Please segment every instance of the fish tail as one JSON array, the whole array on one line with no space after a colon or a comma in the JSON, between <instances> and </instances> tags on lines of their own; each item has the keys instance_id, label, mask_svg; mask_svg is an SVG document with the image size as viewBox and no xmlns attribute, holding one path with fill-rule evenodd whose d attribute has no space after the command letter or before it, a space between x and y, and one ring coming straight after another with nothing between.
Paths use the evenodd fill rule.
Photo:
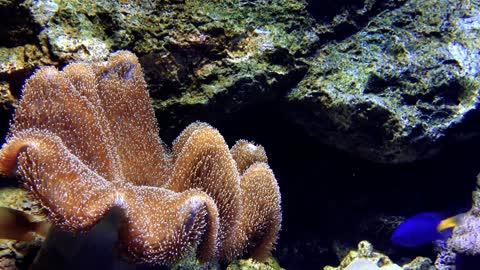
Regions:
<instances>
[{"instance_id":1,"label":"fish tail","mask_svg":"<svg viewBox=\"0 0 480 270\"><path fill-rule=\"evenodd\" d=\"M45 221L36 221L32 222L32 231L33 231L37 234L43 237L46 237L51 227L51 223L47 221L43 220Z\"/></svg>"},{"instance_id":2,"label":"fish tail","mask_svg":"<svg viewBox=\"0 0 480 270\"><path fill-rule=\"evenodd\" d=\"M458 225L462 224L466 214L465 213L461 213L452 217L447 218L443 220L438 224L437 229L438 232L441 232L448 229L457 227Z\"/></svg>"}]
</instances>

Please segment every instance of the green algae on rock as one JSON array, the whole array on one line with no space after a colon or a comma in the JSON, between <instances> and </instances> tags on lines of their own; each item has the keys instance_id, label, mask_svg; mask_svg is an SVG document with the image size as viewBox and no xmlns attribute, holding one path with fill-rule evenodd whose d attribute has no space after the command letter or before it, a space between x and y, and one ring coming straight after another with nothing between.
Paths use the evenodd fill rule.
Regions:
<instances>
[{"instance_id":1,"label":"green algae on rock","mask_svg":"<svg viewBox=\"0 0 480 270\"><path fill-rule=\"evenodd\" d=\"M351 1L325 0L321 1L307 0L308 3L307 8L311 15L318 20L317 25L315 26L317 34L322 41L335 40L341 40L361 30L369 21L371 17L375 16L381 12L394 9L404 4L407 0L373 0Z\"/></svg>"},{"instance_id":2,"label":"green algae on rock","mask_svg":"<svg viewBox=\"0 0 480 270\"><path fill-rule=\"evenodd\" d=\"M180 118L189 121L189 116L210 113L214 111L227 113L269 97L282 95L300 80L308 66L296 58L313 53L319 41L314 28L314 21L305 9L305 2L298 0L280 0L247 2L239 0L216 1L94 1L18 0L0 8L0 12L5 12L16 18L9 28L30 29L5 40L12 43L6 48L0 46L0 50L6 50L8 55L16 56L16 53L7 50L12 47L25 48L33 46L35 55L43 61L37 61L33 58L24 58L31 67L27 69L23 67L23 62L15 58L9 65L14 72L23 74L22 81L34 69L43 64L63 65L73 61L103 61L113 50L128 49L139 55L146 74L150 92L159 115L169 114L161 120L166 126L179 124ZM0 70L0 80L10 84L10 73ZM10 88L14 92L19 92L20 86L14 85ZM7 31L0 30L0 35L8 35Z\"/></svg>"},{"instance_id":3,"label":"green algae on rock","mask_svg":"<svg viewBox=\"0 0 480 270\"><path fill-rule=\"evenodd\" d=\"M273 257L269 257L265 262L259 262L251 259L244 259L238 260L230 264L226 269L227 270L283 270L283 269Z\"/></svg>"},{"instance_id":4,"label":"green algae on rock","mask_svg":"<svg viewBox=\"0 0 480 270\"><path fill-rule=\"evenodd\" d=\"M435 268L432 263L431 259L424 257L417 257L409 263L401 266L405 270L434 270Z\"/></svg>"},{"instance_id":5,"label":"green algae on rock","mask_svg":"<svg viewBox=\"0 0 480 270\"><path fill-rule=\"evenodd\" d=\"M9 48L5 47L0 47L0 107L5 109L16 106L19 90L26 76L35 69L36 66L44 64L52 64L56 63L52 61L42 53L42 48L36 45L26 44L27 45Z\"/></svg>"},{"instance_id":6,"label":"green algae on rock","mask_svg":"<svg viewBox=\"0 0 480 270\"><path fill-rule=\"evenodd\" d=\"M325 46L311 62L311 69L288 98L295 109L295 119L320 140L373 161L389 163L407 162L429 157L447 143L479 133L478 129L465 127L461 134L456 128L468 125L469 116L475 112L480 85L479 70L480 62L478 38L480 31L475 21L480 15L479 7L474 4L456 0L427 0L423 1L409 1L397 9L383 13L371 20L364 29L343 41Z\"/></svg>"},{"instance_id":7,"label":"green algae on rock","mask_svg":"<svg viewBox=\"0 0 480 270\"><path fill-rule=\"evenodd\" d=\"M198 28L190 25L176 25L176 33L169 29L165 30L165 38L161 49L141 57L153 97L155 109L160 113L161 121L167 125L179 125L178 121L184 121L189 118L215 115L217 117L263 100L282 96L302 78L307 68L306 63L296 58L312 52L319 40L313 29L313 21L304 9L304 5L302 1L281 0L270 1L268 5L262 1L252 2L232 1L216 2L212 1L202 2L193 1L186 3L187 8L182 16L191 16L189 21L198 23Z\"/></svg>"}]
</instances>

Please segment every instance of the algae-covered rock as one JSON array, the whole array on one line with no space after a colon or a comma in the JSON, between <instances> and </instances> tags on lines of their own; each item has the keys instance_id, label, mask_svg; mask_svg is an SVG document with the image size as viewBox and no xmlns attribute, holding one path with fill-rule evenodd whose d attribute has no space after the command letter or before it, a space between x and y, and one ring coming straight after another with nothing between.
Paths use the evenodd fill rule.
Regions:
<instances>
[{"instance_id":1,"label":"algae-covered rock","mask_svg":"<svg viewBox=\"0 0 480 270\"><path fill-rule=\"evenodd\" d=\"M477 130L468 122L474 117L477 93L480 83L477 76L479 60L477 37L479 12L474 1L446 0L358 1L354 4L342 1L332 6L330 1L321 4L299 0L249 1L234 0L220 1L141 1L18 0L0 2L0 14L6 19L0 23L0 102L5 107L13 107L25 78L40 65L50 64L61 66L71 61L89 61L105 59L113 50L127 49L137 53L144 67L153 103L164 128L181 126L194 119L217 120L227 114L267 100L280 100L294 87L288 98L295 109L295 119L316 137L325 142L375 161L386 162L402 162L427 157L449 142L476 134ZM317 51L322 43L335 40Z\"/></svg>"},{"instance_id":2,"label":"algae-covered rock","mask_svg":"<svg viewBox=\"0 0 480 270\"><path fill-rule=\"evenodd\" d=\"M456 264L459 255L466 256L476 256L477 258L476 264L478 265L480 258L479 259L480 251L480 174L477 175L476 188L472 194L472 208L462 216L462 221L458 226L454 228L452 236L447 240L447 246L442 249L436 261L436 265L447 266L452 263L452 259Z\"/></svg>"},{"instance_id":3,"label":"algae-covered rock","mask_svg":"<svg viewBox=\"0 0 480 270\"><path fill-rule=\"evenodd\" d=\"M283 270L283 269L273 257L269 257L265 262L259 262L252 259L246 259L238 260L230 264L226 269L227 270Z\"/></svg>"},{"instance_id":4,"label":"algae-covered rock","mask_svg":"<svg viewBox=\"0 0 480 270\"><path fill-rule=\"evenodd\" d=\"M195 119L217 119L226 114L265 100L271 100L282 96L302 78L308 67L299 57L313 52L319 40L313 28L313 21L309 16L302 1L279 0L270 2L260 1L198 1L187 2L183 13L179 13L187 22L198 23L198 27L190 23L171 25L162 31L164 38L156 51L140 50L146 53L141 59L150 87L154 105L160 117L159 121L166 126L175 125ZM180 21L172 18L171 23Z\"/></svg>"},{"instance_id":5,"label":"algae-covered rock","mask_svg":"<svg viewBox=\"0 0 480 270\"><path fill-rule=\"evenodd\" d=\"M405 3L407 0L365 0L349 1L327 0L320 1L314 0L307 0L308 4L307 9L313 17L317 19L316 31L321 40L328 40L332 39L336 40L340 40L351 35L360 30L368 23L370 18L386 10L394 9Z\"/></svg>"},{"instance_id":6,"label":"algae-covered rock","mask_svg":"<svg viewBox=\"0 0 480 270\"><path fill-rule=\"evenodd\" d=\"M2 108L6 110L8 107L12 106L16 106L17 101L15 97L12 94L10 89L10 85L6 82L0 82L0 106L2 106Z\"/></svg>"},{"instance_id":7,"label":"algae-covered rock","mask_svg":"<svg viewBox=\"0 0 480 270\"><path fill-rule=\"evenodd\" d=\"M324 270L433 270L434 268L430 259L421 257L417 257L411 262L401 267L391 261L389 257L373 250L372 244L367 241L361 241L358 245L358 249L350 251L344 259L343 259L338 267L326 266L325 265Z\"/></svg>"},{"instance_id":8,"label":"algae-covered rock","mask_svg":"<svg viewBox=\"0 0 480 270\"><path fill-rule=\"evenodd\" d=\"M435 267L434 267L431 259L423 257L417 257L409 263L401 266L405 270L436 270Z\"/></svg>"},{"instance_id":9,"label":"algae-covered rock","mask_svg":"<svg viewBox=\"0 0 480 270\"><path fill-rule=\"evenodd\" d=\"M382 13L370 21L364 29L341 42L330 44L322 48L311 62L311 69L288 98L295 109L294 118L316 137L327 143L374 161L389 163L404 162L429 157L447 143L478 134L478 125L469 125L477 113L480 59L478 38L480 34L480 10L475 1L446 0L425 0L421 1L408 1L399 8Z\"/></svg>"},{"instance_id":10,"label":"algae-covered rock","mask_svg":"<svg viewBox=\"0 0 480 270\"><path fill-rule=\"evenodd\" d=\"M384 267L396 266L387 256L380 253L374 251L372 244L367 241L361 241L358 245L358 249L350 251L344 259L343 259L338 267L326 266L325 265L324 270L337 270L372 269L388 269ZM396 268L394 268L387 268L392 270Z\"/></svg>"},{"instance_id":11,"label":"algae-covered rock","mask_svg":"<svg viewBox=\"0 0 480 270\"><path fill-rule=\"evenodd\" d=\"M18 97L23 80L39 65L50 64L61 66L72 61L96 61L104 59L112 52L123 48L137 53L144 68L154 105L162 119L162 126L178 125L180 120L187 122L192 118L199 119L203 116L225 114L251 104L283 95L305 75L307 65L299 58L313 53L319 42L314 26L314 21L305 9L306 3L300 0L248 1L235 0L221 1L96 1L16 0L0 6L0 14L5 13L8 22L0 32L0 37L6 37L0 44L0 82L7 83L14 97ZM18 74L16 81L11 77L12 73Z\"/></svg>"},{"instance_id":12,"label":"algae-covered rock","mask_svg":"<svg viewBox=\"0 0 480 270\"><path fill-rule=\"evenodd\" d=\"M19 94L19 90L23 84L26 76L28 76L38 65L51 64L57 63L42 54L42 48L40 48L36 45L26 44L27 45L9 48L5 47L0 47L0 108L6 109L16 105Z\"/></svg>"},{"instance_id":13,"label":"algae-covered rock","mask_svg":"<svg viewBox=\"0 0 480 270\"><path fill-rule=\"evenodd\" d=\"M168 268L171 270L217 270L221 269L219 264L218 261L214 260L209 262L201 263L196 256L196 253L194 249L188 252L190 253L187 255L179 261L170 267Z\"/></svg>"}]
</instances>

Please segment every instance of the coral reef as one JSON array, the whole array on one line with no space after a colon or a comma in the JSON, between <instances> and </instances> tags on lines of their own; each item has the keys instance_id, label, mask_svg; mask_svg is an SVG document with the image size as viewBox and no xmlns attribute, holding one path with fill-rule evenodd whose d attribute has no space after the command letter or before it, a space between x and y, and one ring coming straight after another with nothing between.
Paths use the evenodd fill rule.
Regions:
<instances>
[{"instance_id":1,"label":"coral reef","mask_svg":"<svg viewBox=\"0 0 480 270\"><path fill-rule=\"evenodd\" d=\"M445 145L480 133L475 122L478 104L480 48L477 42L479 31L476 23L480 14L479 1L441 0L424 0L420 1L407 1L399 7L382 13L370 20L366 27L340 42L333 42L321 48L311 63L308 73L288 97L294 108L293 117L314 136L324 142L373 161L387 163L407 162L430 157Z\"/></svg>"},{"instance_id":2,"label":"coral reef","mask_svg":"<svg viewBox=\"0 0 480 270\"><path fill-rule=\"evenodd\" d=\"M119 244L124 254L133 261L155 264L173 264L193 248L202 262L215 259L230 260L247 252L255 259L262 260L268 257L277 239L281 221L280 194L276 180L266 161L265 151L254 151L262 147L241 141L230 151L220 133L209 125L196 122L187 127L175 141L170 153L158 136L158 130L138 58L124 50L111 56L108 62L76 63L66 66L61 72L51 67L40 68L26 83L7 140L0 153L0 173L8 176L19 175L25 187L40 203L54 223L67 230L77 232L87 230L97 223L110 208L121 208L123 213L119 236Z\"/></svg>"},{"instance_id":3,"label":"coral reef","mask_svg":"<svg viewBox=\"0 0 480 270\"><path fill-rule=\"evenodd\" d=\"M307 2L307 9L313 17L317 19L317 24L315 27L320 40L324 41L328 41L332 39L337 40L341 40L361 30L368 22L370 18L376 16L378 13L397 8L403 4L407 0L380 0L348 1L326 0L320 2L311 0Z\"/></svg>"},{"instance_id":4,"label":"coral reef","mask_svg":"<svg viewBox=\"0 0 480 270\"><path fill-rule=\"evenodd\" d=\"M227 115L263 102L272 102L274 106L290 103L294 120L321 141L371 160L385 163L406 162L429 157L447 144L480 133L470 122L477 110L476 92L480 84L478 77L479 49L475 41L479 31L475 23L479 11L478 1L442 0L329 1L323 2L292 0L256 1L229 0L225 1L87 1L17 0L0 3L0 13L7 18L0 29L0 103L9 109L15 103L22 82L34 68L46 64L63 65L73 60L103 60L112 50L128 49L138 54L145 71L149 89L157 116L164 125L166 138L173 139L178 133L177 129L196 119L220 121Z\"/></svg>"},{"instance_id":5,"label":"coral reef","mask_svg":"<svg viewBox=\"0 0 480 270\"><path fill-rule=\"evenodd\" d=\"M456 259L457 255L456 253L451 246L447 242L448 238L447 240L443 240L435 241L435 252L437 255L434 264L437 270L448 270L455 269Z\"/></svg>"}]
</instances>

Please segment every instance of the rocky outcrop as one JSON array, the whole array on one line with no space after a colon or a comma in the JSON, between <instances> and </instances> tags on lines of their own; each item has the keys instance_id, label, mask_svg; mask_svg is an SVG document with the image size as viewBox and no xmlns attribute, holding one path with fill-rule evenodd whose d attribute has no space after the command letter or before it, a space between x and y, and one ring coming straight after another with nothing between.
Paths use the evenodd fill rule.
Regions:
<instances>
[{"instance_id":1,"label":"rocky outcrop","mask_svg":"<svg viewBox=\"0 0 480 270\"><path fill-rule=\"evenodd\" d=\"M367 241L361 241L358 245L358 250L351 250L343 259L338 267L326 266L323 270L435 270L430 259L422 257L417 257L409 263L402 266L402 267L392 262L389 257L378 252L374 251L372 244Z\"/></svg>"},{"instance_id":2,"label":"rocky outcrop","mask_svg":"<svg viewBox=\"0 0 480 270\"><path fill-rule=\"evenodd\" d=\"M120 49L129 49L138 55L143 66L154 105L164 126L176 126L190 122L193 118L206 120L224 115L264 100L282 96L299 81L308 67L300 58L313 52L318 43L318 37L314 30L314 21L305 9L306 3L295 0L283 0L269 1L268 5L262 1L248 2L236 0L219 1L84 1L18 0L7 1L0 6L0 14L7 18L0 31L0 37L6 37L0 41L0 102L10 107L14 104L24 80L38 66L49 64L60 66L73 61L93 61L104 60L113 51Z\"/></svg>"},{"instance_id":3,"label":"rocky outcrop","mask_svg":"<svg viewBox=\"0 0 480 270\"><path fill-rule=\"evenodd\" d=\"M310 69L305 77L287 98L295 106L294 119L303 125L312 135L329 144L374 161L388 163L406 162L429 157L448 143L478 134L478 125L470 125L478 116L477 107L480 84L479 71L480 61L478 39L480 32L478 25L480 15L478 7L474 3L452 0L426 0L422 1L409 1L401 7L381 14L371 20L365 28L341 42L331 43L323 47L311 61Z\"/></svg>"}]
</instances>

